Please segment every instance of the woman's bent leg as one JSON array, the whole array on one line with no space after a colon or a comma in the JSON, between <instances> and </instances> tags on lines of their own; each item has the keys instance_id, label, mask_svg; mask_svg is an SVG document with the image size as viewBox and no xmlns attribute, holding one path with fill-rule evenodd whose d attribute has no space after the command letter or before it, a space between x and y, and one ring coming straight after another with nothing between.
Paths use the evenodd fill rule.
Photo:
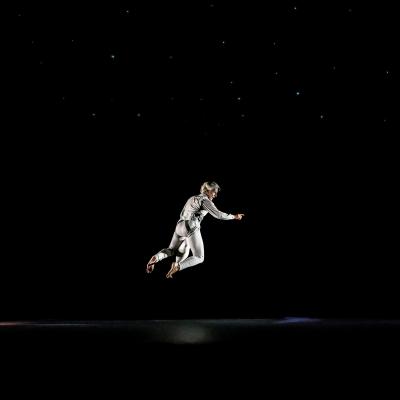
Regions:
<instances>
[{"instance_id":1,"label":"woman's bent leg","mask_svg":"<svg viewBox=\"0 0 400 400\"><path fill-rule=\"evenodd\" d=\"M203 262L204 260L204 247L203 240L201 234L200 229L197 229L191 236L186 239L189 246L192 252L192 256L187 258L179 263L180 269L181 270L188 268Z\"/></svg>"}]
</instances>

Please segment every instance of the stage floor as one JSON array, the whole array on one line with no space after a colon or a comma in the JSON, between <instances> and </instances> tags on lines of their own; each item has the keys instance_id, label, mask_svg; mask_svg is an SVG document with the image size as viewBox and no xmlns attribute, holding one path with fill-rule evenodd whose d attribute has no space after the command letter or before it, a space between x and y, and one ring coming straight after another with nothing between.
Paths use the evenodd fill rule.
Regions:
<instances>
[{"instance_id":1,"label":"stage floor","mask_svg":"<svg viewBox=\"0 0 400 400\"><path fill-rule=\"evenodd\" d=\"M270 341L270 339L287 339L336 337L347 338L356 337L384 336L388 338L393 334L400 338L400 320L360 319L321 319L302 317L286 317L271 319L207 319L163 320L92 320L78 321L57 320L35 321L6 321L0 322L0 335L9 334L19 334L35 336L51 335L55 337L60 336L94 336L98 334L105 334L109 336L122 336L132 343L149 344L188 344L239 343L253 344Z\"/></svg>"}]
</instances>

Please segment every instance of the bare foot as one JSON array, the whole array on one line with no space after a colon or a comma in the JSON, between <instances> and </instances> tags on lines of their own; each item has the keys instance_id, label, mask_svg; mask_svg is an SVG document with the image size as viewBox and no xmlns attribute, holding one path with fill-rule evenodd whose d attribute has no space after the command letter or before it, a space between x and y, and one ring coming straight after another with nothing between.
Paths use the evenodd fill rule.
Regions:
<instances>
[{"instance_id":1,"label":"bare foot","mask_svg":"<svg viewBox=\"0 0 400 400\"><path fill-rule=\"evenodd\" d=\"M146 272L149 273L153 272L155 263L157 262L157 260L156 256L152 256L148 263L147 264L146 268Z\"/></svg>"},{"instance_id":2,"label":"bare foot","mask_svg":"<svg viewBox=\"0 0 400 400\"><path fill-rule=\"evenodd\" d=\"M174 274L180 270L180 267L178 263L177 262L173 262L169 271L166 276L168 278L172 278Z\"/></svg>"}]
</instances>

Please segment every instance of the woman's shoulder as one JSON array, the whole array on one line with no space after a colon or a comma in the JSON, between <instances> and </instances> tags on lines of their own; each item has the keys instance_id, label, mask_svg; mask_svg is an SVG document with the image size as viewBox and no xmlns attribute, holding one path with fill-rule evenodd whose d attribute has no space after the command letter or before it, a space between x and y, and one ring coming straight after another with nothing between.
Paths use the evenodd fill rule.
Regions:
<instances>
[{"instance_id":1,"label":"woman's shoulder","mask_svg":"<svg viewBox=\"0 0 400 400\"><path fill-rule=\"evenodd\" d=\"M199 194L197 195L191 196L188 201L189 202L193 204L198 204L196 205L200 206L202 205L204 200L207 199L207 196L203 194Z\"/></svg>"},{"instance_id":2,"label":"woman's shoulder","mask_svg":"<svg viewBox=\"0 0 400 400\"><path fill-rule=\"evenodd\" d=\"M203 201L204 200L209 198L204 194L200 194L196 196L199 200Z\"/></svg>"},{"instance_id":3,"label":"woman's shoulder","mask_svg":"<svg viewBox=\"0 0 400 400\"><path fill-rule=\"evenodd\" d=\"M203 194L199 193L201 194L194 195L189 198L189 199L193 199L202 200L205 198L207 198L207 196Z\"/></svg>"}]
</instances>

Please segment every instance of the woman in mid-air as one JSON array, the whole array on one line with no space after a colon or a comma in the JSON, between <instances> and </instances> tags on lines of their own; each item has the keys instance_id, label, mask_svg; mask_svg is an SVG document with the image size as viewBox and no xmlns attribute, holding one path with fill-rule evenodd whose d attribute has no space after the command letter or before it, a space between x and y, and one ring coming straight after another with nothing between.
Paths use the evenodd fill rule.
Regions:
<instances>
[{"instance_id":1,"label":"woman in mid-air","mask_svg":"<svg viewBox=\"0 0 400 400\"><path fill-rule=\"evenodd\" d=\"M201 222L206 214L210 213L213 217L223 220L241 220L244 214L229 214L219 211L213 203L213 199L217 196L220 189L219 185L215 182L205 182L201 187L200 194L190 197L187 201L181 212L179 221L178 221L169 247L161 250L156 254L152 256L147 265L146 272L151 273L154 269L156 263L167 257L176 256L176 261L173 262L169 271L165 277L172 278L175 273L184 269L198 264L204 262L204 247L200 229ZM192 256L188 257L190 249L192 252Z\"/></svg>"}]
</instances>

